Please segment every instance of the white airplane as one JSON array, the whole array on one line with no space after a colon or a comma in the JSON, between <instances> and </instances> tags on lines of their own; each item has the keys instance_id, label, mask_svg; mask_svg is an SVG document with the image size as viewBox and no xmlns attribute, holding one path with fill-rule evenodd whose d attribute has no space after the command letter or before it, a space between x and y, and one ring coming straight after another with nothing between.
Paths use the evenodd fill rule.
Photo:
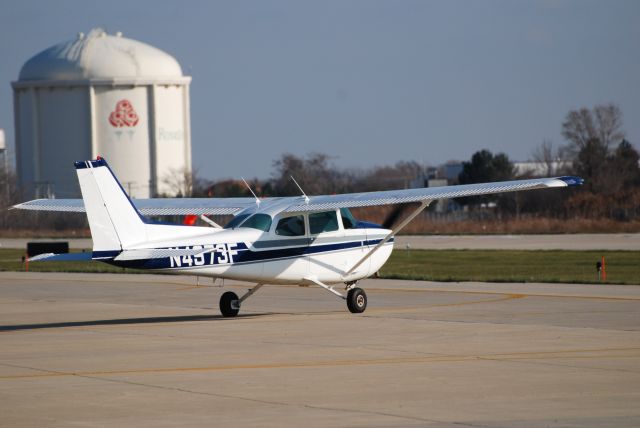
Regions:
<instances>
[{"instance_id":1,"label":"white airplane","mask_svg":"<svg viewBox=\"0 0 640 428\"><path fill-rule=\"evenodd\" d=\"M93 241L93 253L47 254L35 256L29 261L62 260L98 260L117 266L150 270L154 272L195 275L252 282L256 285L240 297L229 291L222 294L219 305L222 316L236 317L242 303L265 284L317 285L345 300L351 313L362 313L367 307L367 297L364 290L355 286L358 280L371 276L383 266L392 252L394 236L434 200L496 193L582 185L583 179L570 176L441 187L316 196L293 197L253 198L188 198L131 200L103 158L75 163L83 199L40 199L16 205L19 209L75 212L86 212ZM385 228L375 224L355 220L348 208L417 203L412 212L399 224ZM148 220L144 215L181 215L196 214L215 227L162 224ZM207 218L205 214L234 214L233 219L222 228ZM346 296L335 288L336 283L345 285Z\"/></svg>"}]
</instances>

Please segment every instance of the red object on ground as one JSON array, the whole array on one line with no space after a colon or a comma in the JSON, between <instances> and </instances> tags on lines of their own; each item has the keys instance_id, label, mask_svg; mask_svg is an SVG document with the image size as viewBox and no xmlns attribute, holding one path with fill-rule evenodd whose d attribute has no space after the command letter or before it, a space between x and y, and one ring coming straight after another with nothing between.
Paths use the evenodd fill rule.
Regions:
<instances>
[{"instance_id":1,"label":"red object on ground","mask_svg":"<svg viewBox=\"0 0 640 428\"><path fill-rule=\"evenodd\" d=\"M606 269L605 258L606 257L602 256L602 281L606 281Z\"/></svg>"}]
</instances>

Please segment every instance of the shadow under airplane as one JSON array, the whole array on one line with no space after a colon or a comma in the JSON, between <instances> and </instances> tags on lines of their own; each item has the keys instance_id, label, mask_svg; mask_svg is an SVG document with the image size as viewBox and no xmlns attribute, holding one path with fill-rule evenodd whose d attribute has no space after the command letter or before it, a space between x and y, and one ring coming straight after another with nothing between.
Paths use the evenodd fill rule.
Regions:
<instances>
[{"instance_id":1,"label":"shadow under airplane","mask_svg":"<svg viewBox=\"0 0 640 428\"><path fill-rule=\"evenodd\" d=\"M49 323L20 324L18 325L0 325L0 332L12 331L45 329L90 326L117 325L128 325L158 323L173 323L203 321L222 320L225 318L221 315L190 315L188 316L175 316L155 317L133 318L112 319L100 320L72 321ZM239 318L250 318L269 314L252 314L240 315Z\"/></svg>"}]
</instances>

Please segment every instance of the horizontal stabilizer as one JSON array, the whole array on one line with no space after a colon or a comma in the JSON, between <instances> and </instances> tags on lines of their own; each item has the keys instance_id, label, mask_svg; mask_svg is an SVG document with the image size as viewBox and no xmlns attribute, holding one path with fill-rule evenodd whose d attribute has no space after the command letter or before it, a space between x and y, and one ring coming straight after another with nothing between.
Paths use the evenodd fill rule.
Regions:
<instances>
[{"instance_id":1,"label":"horizontal stabilizer","mask_svg":"<svg viewBox=\"0 0 640 428\"><path fill-rule=\"evenodd\" d=\"M29 262L54 261L88 261L92 260L92 252L81 252L79 253L68 253L58 254L50 253L40 254L35 256L28 259Z\"/></svg>"}]
</instances>

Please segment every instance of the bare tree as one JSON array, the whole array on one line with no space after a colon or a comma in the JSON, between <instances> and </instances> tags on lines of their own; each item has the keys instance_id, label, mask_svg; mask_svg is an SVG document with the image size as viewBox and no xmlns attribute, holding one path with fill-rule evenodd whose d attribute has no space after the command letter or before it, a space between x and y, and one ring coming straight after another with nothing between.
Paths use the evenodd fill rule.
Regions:
<instances>
[{"instance_id":1,"label":"bare tree","mask_svg":"<svg viewBox=\"0 0 640 428\"><path fill-rule=\"evenodd\" d=\"M540 145L535 148L532 154L533 160L539 163L544 164L546 170L545 173L546 176L550 176L555 175L555 163L557 159L556 154L554 150L553 143L549 140L544 139Z\"/></svg>"},{"instance_id":2,"label":"bare tree","mask_svg":"<svg viewBox=\"0 0 640 428\"><path fill-rule=\"evenodd\" d=\"M361 171L358 175L354 177L354 191L366 191L383 190L403 188L409 188L415 183L417 178L421 177L425 178L425 168L419 163L415 161L398 161L395 165L385 166L377 166L371 169Z\"/></svg>"},{"instance_id":3,"label":"bare tree","mask_svg":"<svg viewBox=\"0 0 640 428\"><path fill-rule=\"evenodd\" d=\"M614 145L616 145L625 138L625 134L622 129L622 112L618 106L612 103L605 105L599 105L594 108L593 111L595 118L596 130L599 139L608 150L612 149Z\"/></svg>"},{"instance_id":4,"label":"bare tree","mask_svg":"<svg viewBox=\"0 0 640 428\"><path fill-rule=\"evenodd\" d=\"M612 103L602 105L597 105L591 110L584 108L577 110L573 110L568 113L562 125L562 134L572 145L576 153L594 143L601 146L607 151L616 143L622 140L626 136L622 130L622 113L619 107Z\"/></svg>"},{"instance_id":5,"label":"bare tree","mask_svg":"<svg viewBox=\"0 0 640 428\"><path fill-rule=\"evenodd\" d=\"M568 147L564 146L555 147L551 140L544 139L541 144L532 151L532 159L538 163L544 165L544 171L540 174L547 177L571 173L570 172L572 163L570 160L572 156Z\"/></svg>"},{"instance_id":6,"label":"bare tree","mask_svg":"<svg viewBox=\"0 0 640 428\"><path fill-rule=\"evenodd\" d=\"M616 173L609 159L610 151L625 137L622 128L622 112L614 103L603 105L597 105L591 110L585 108L569 111L562 125L562 134L568 141L574 157L574 171L586 179L585 188L589 191L599 193L607 190Z\"/></svg>"},{"instance_id":7,"label":"bare tree","mask_svg":"<svg viewBox=\"0 0 640 428\"><path fill-rule=\"evenodd\" d=\"M3 166L0 166L0 226L3 228L8 228L12 222L10 220L12 212L8 210L13 204L17 203L18 198L17 197L18 192L16 184L16 177L14 171Z\"/></svg>"},{"instance_id":8,"label":"bare tree","mask_svg":"<svg viewBox=\"0 0 640 428\"><path fill-rule=\"evenodd\" d=\"M310 153L304 158L298 157L289 153L285 153L278 159L273 162L274 171L272 175L274 179L274 191L278 196L299 195L300 191L291 179L292 175L302 187L306 194L311 195L336 193L345 191L345 188L348 184L348 174L341 170L329 164L330 156L322 153Z\"/></svg>"},{"instance_id":9,"label":"bare tree","mask_svg":"<svg viewBox=\"0 0 640 428\"><path fill-rule=\"evenodd\" d=\"M163 192L159 192L163 196L188 197L192 197L200 181L197 175L197 170L191 170L185 167L181 169L170 169L163 177L161 181L164 186Z\"/></svg>"}]
</instances>

